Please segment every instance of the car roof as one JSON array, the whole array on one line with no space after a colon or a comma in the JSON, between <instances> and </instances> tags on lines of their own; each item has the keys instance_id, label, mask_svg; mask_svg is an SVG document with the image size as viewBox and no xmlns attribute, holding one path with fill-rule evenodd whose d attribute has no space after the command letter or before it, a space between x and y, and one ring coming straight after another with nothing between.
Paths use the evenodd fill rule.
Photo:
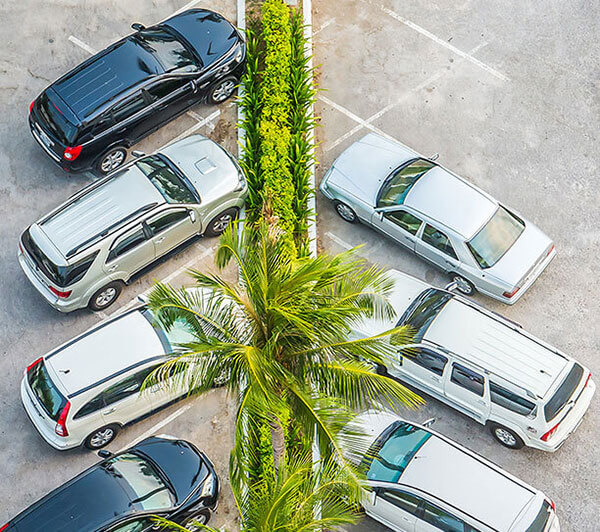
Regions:
<instances>
[{"instance_id":1,"label":"car roof","mask_svg":"<svg viewBox=\"0 0 600 532\"><path fill-rule=\"evenodd\" d=\"M497 319L455 297L448 301L426 331L424 339L439 345L465 358L484 369L540 397L544 397L571 363L569 359L509 325L501 319Z\"/></svg>"},{"instance_id":2,"label":"car roof","mask_svg":"<svg viewBox=\"0 0 600 532\"><path fill-rule=\"evenodd\" d=\"M134 36L130 35L94 56L68 73L53 84L52 88L77 116L82 122L98 109L123 92L164 71L162 67L155 57L141 46Z\"/></svg>"},{"instance_id":3,"label":"car roof","mask_svg":"<svg viewBox=\"0 0 600 532\"><path fill-rule=\"evenodd\" d=\"M442 167L434 166L417 181L406 196L404 204L442 224L467 240L471 238L492 216L499 205L481 191Z\"/></svg>"},{"instance_id":4,"label":"car roof","mask_svg":"<svg viewBox=\"0 0 600 532\"><path fill-rule=\"evenodd\" d=\"M134 214L151 205L157 205L165 202L164 198L138 167L134 164L101 183L91 185L48 216L33 226L31 233L36 241L46 238L65 258L69 258L91 241L123 223Z\"/></svg>"},{"instance_id":5,"label":"car roof","mask_svg":"<svg viewBox=\"0 0 600 532\"><path fill-rule=\"evenodd\" d=\"M538 493L508 474L497 470L478 457L472 455L460 447L436 435L432 434L407 465L398 482L429 494L501 532L508 531L515 520L523 510Z\"/></svg>"},{"instance_id":6,"label":"car roof","mask_svg":"<svg viewBox=\"0 0 600 532\"><path fill-rule=\"evenodd\" d=\"M100 381L107 380L119 373L165 355L165 350L158 335L151 324L143 315L141 309L136 309L103 323L58 349L45 357L45 362L70 398L94 386Z\"/></svg>"}]
</instances>

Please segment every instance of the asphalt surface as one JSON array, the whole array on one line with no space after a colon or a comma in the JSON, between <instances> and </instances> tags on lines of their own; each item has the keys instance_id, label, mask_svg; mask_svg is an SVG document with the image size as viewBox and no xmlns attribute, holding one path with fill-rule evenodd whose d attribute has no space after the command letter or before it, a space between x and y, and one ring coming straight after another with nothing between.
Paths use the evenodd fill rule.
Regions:
<instances>
[{"instance_id":1,"label":"asphalt surface","mask_svg":"<svg viewBox=\"0 0 600 532\"><path fill-rule=\"evenodd\" d=\"M478 302L522 324L530 332L564 350L600 376L599 279L597 273L597 252L600 241L600 194L597 187L600 102L598 95L600 60L598 38L600 15L598 5L534 1L522 3L368 0L314 0L315 64L319 65L320 94L317 109L322 124L318 131L320 168L319 179L343 150L371 130L391 136L427 156L440 153L439 162L468 179L531 220L554 239L559 254L523 298L512 308L478 295ZM483 426L430 398L422 410L405 415L413 420L437 417L435 429L478 452L544 492L555 501L563 532L599 531L600 503L599 398L596 394L584 422L556 454L532 450L511 451L500 446ZM447 277L365 226L347 224L336 215L329 201L318 193L317 200L320 248L333 253L363 243L362 254L373 262L403 271L438 286L448 283ZM354 532L388 530L369 519L350 529Z\"/></svg>"}]
</instances>

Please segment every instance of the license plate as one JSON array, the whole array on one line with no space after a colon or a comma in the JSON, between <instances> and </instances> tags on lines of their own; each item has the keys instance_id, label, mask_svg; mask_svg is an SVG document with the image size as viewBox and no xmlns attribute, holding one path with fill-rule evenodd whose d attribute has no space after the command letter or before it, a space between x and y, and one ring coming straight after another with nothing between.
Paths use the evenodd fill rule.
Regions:
<instances>
[{"instance_id":1,"label":"license plate","mask_svg":"<svg viewBox=\"0 0 600 532\"><path fill-rule=\"evenodd\" d=\"M51 147L55 146L54 145L52 141L44 131L38 126L36 126L40 137L46 146Z\"/></svg>"}]
</instances>

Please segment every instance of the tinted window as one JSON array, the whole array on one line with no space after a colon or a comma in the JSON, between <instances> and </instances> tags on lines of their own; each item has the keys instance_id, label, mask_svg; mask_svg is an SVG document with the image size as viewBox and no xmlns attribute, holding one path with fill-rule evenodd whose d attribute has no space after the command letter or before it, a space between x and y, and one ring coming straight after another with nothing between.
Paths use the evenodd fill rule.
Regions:
<instances>
[{"instance_id":1,"label":"tinted window","mask_svg":"<svg viewBox=\"0 0 600 532\"><path fill-rule=\"evenodd\" d=\"M94 121L91 130L91 135L96 136L102 133L107 129L110 128L113 123L113 119L112 115L109 111Z\"/></svg>"},{"instance_id":2,"label":"tinted window","mask_svg":"<svg viewBox=\"0 0 600 532\"><path fill-rule=\"evenodd\" d=\"M422 236L422 241L441 251L452 258L457 259L457 256L452 246L448 237L440 231L429 225L426 225Z\"/></svg>"},{"instance_id":3,"label":"tinted window","mask_svg":"<svg viewBox=\"0 0 600 532\"><path fill-rule=\"evenodd\" d=\"M110 252L106 261L110 261L128 252L146 241L146 237L142 228L140 227L139 229L117 240Z\"/></svg>"},{"instance_id":4,"label":"tinted window","mask_svg":"<svg viewBox=\"0 0 600 532\"><path fill-rule=\"evenodd\" d=\"M385 213L385 217L389 219L394 223L415 236L422 223L420 219L407 212L401 211L397 211L389 213Z\"/></svg>"},{"instance_id":5,"label":"tinted window","mask_svg":"<svg viewBox=\"0 0 600 532\"><path fill-rule=\"evenodd\" d=\"M393 490L383 490L378 496L384 500L409 513L415 515L417 514L419 503L422 501L418 497L404 492Z\"/></svg>"},{"instance_id":6,"label":"tinted window","mask_svg":"<svg viewBox=\"0 0 600 532\"><path fill-rule=\"evenodd\" d=\"M152 53L162 66L167 71L195 64L193 56L174 36L163 29L146 29L134 35L134 38L147 50Z\"/></svg>"},{"instance_id":7,"label":"tinted window","mask_svg":"<svg viewBox=\"0 0 600 532\"><path fill-rule=\"evenodd\" d=\"M502 407L522 415L528 415L532 413L535 408L535 404L508 390L490 381L490 393L492 402Z\"/></svg>"},{"instance_id":8,"label":"tinted window","mask_svg":"<svg viewBox=\"0 0 600 532\"><path fill-rule=\"evenodd\" d=\"M104 395L100 394L81 407L79 411L74 415L74 419L78 419L85 416L90 414L96 412L105 406L103 396Z\"/></svg>"},{"instance_id":9,"label":"tinted window","mask_svg":"<svg viewBox=\"0 0 600 532\"><path fill-rule=\"evenodd\" d=\"M136 165L149 179L169 203L196 203L200 201L193 193L187 184L171 169L167 163L158 157L154 156L150 156L138 161Z\"/></svg>"},{"instance_id":10,"label":"tinted window","mask_svg":"<svg viewBox=\"0 0 600 532\"><path fill-rule=\"evenodd\" d=\"M137 519L121 525L115 528L110 530L110 532L144 532L147 530L152 530L152 526L156 526L156 522L149 518L144 518L142 519Z\"/></svg>"},{"instance_id":11,"label":"tinted window","mask_svg":"<svg viewBox=\"0 0 600 532\"><path fill-rule=\"evenodd\" d=\"M375 443L366 456L364 465L367 470L367 479L388 482L397 482L407 465L422 446L431 436L429 432L404 422L398 422L391 433L384 433Z\"/></svg>"},{"instance_id":12,"label":"tinted window","mask_svg":"<svg viewBox=\"0 0 600 532\"><path fill-rule=\"evenodd\" d=\"M163 214L159 217L147 222L147 224L155 235L167 229L181 221L188 218L188 212L184 210L180 210L176 211L171 211Z\"/></svg>"},{"instance_id":13,"label":"tinted window","mask_svg":"<svg viewBox=\"0 0 600 532\"><path fill-rule=\"evenodd\" d=\"M549 421L554 418L571 398L574 392L581 381L584 369L576 362L570 372L555 393L545 406L544 411L546 420Z\"/></svg>"},{"instance_id":14,"label":"tinted window","mask_svg":"<svg viewBox=\"0 0 600 532\"><path fill-rule=\"evenodd\" d=\"M141 387L141 383L137 377L137 375L133 375L111 386L104 391L103 395L106 406L126 398L140 391Z\"/></svg>"},{"instance_id":15,"label":"tinted window","mask_svg":"<svg viewBox=\"0 0 600 532\"><path fill-rule=\"evenodd\" d=\"M179 80L172 79L168 80L165 80L148 88L147 91L153 98L155 100L161 99L169 95L184 85L187 82L184 80Z\"/></svg>"},{"instance_id":16,"label":"tinted window","mask_svg":"<svg viewBox=\"0 0 600 532\"><path fill-rule=\"evenodd\" d=\"M57 103L53 98L52 100L45 91L40 96L38 100L39 110L44 119L45 124L46 124L62 144L72 145L77 136L78 127L65 116L66 109L61 109L62 102Z\"/></svg>"},{"instance_id":17,"label":"tinted window","mask_svg":"<svg viewBox=\"0 0 600 532\"><path fill-rule=\"evenodd\" d=\"M484 377L475 372L457 364L453 364L451 379L452 382L482 397L484 393Z\"/></svg>"},{"instance_id":18,"label":"tinted window","mask_svg":"<svg viewBox=\"0 0 600 532\"><path fill-rule=\"evenodd\" d=\"M525 228L524 222L503 207L499 207L495 214L487 223L467 244L471 252L478 263L482 268L488 268L494 265L506 252L514 243L521 234Z\"/></svg>"},{"instance_id":19,"label":"tinted window","mask_svg":"<svg viewBox=\"0 0 600 532\"><path fill-rule=\"evenodd\" d=\"M538 514L531 525L526 529L526 532L544 532L550 516L550 504L546 501L544 501L543 505Z\"/></svg>"},{"instance_id":20,"label":"tinted window","mask_svg":"<svg viewBox=\"0 0 600 532\"><path fill-rule=\"evenodd\" d=\"M430 371L440 376L442 376L446 364L448 360L445 356L426 349L416 348L407 352L406 356L412 361Z\"/></svg>"},{"instance_id":21,"label":"tinted window","mask_svg":"<svg viewBox=\"0 0 600 532\"><path fill-rule=\"evenodd\" d=\"M133 115L147 106L147 104L142 94L138 94L125 102L114 107L112 111L115 121L118 122L125 120Z\"/></svg>"},{"instance_id":22,"label":"tinted window","mask_svg":"<svg viewBox=\"0 0 600 532\"><path fill-rule=\"evenodd\" d=\"M414 335L413 338L414 343L420 342L433 321L442 310L447 302L453 297L452 294L431 288L426 290L415 298L398 322L397 326L404 325L410 326L413 330Z\"/></svg>"},{"instance_id":23,"label":"tinted window","mask_svg":"<svg viewBox=\"0 0 600 532\"><path fill-rule=\"evenodd\" d=\"M45 361L41 361L30 369L27 374L28 383L49 417L56 422L59 418L61 413L67 402L66 398L60 393L51 379L48 373L45 365Z\"/></svg>"},{"instance_id":24,"label":"tinted window","mask_svg":"<svg viewBox=\"0 0 600 532\"><path fill-rule=\"evenodd\" d=\"M465 532L465 524L463 521L447 512L430 504L425 501L423 508L424 512L422 518L426 522L445 532Z\"/></svg>"},{"instance_id":25,"label":"tinted window","mask_svg":"<svg viewBox=\"0 0 600 532\"><path fill-rule=\"evenodd\" d=\"M435 166L432 162L420 159L408 164L394 171L386 180L380 190L377 203L377 207L388 207L402 204L412 187L422 175Z\"/></svg>"}]
</instances>

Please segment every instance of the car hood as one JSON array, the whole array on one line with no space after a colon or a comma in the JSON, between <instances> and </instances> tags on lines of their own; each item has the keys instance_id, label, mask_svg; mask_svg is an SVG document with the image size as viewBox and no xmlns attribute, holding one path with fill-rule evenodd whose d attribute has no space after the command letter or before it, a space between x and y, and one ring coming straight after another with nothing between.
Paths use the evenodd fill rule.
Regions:
<instances>
[{"instance_id":1,"label":"car hood","mask_svg":"<svg viewBox=\"0 0 600 532\"><path fill-rule=\"evenodd\" d=\"M518 286L547 256L552 246L552 240L544 233L534 225L524 219L525 229L519 237L514 243L495 265L485 270L488 275L491 274L499 280L506 283L512 288Z\"/></svg>"},{"instance_id":2,"label":"car hood","mask_svg":"<svg viewBox=\"0 0 600 532\"><path fill-rule=\"evenodd\" d=\"M383 182L393 170L405 162L419 156L418 154L402 144L394 142L374 133L370 133L346 149L336 160L333 165L333 169L327 181L351 194L370 205L375 206L377 194Z\"/></svg>"},{"instance_id":3,"label":"car hood","mask_svg":"<svg viewBox=\"0 0 600 532\"><path fill-rule=\"evenodd\" d=\"M203 67L207 67L219 59L240 41L239 34L230 22L221 15L210 10L198 9L191 9L169 19L162 24L178 32L192 46L203 62Z\"/></svg>"}]
</instances>

